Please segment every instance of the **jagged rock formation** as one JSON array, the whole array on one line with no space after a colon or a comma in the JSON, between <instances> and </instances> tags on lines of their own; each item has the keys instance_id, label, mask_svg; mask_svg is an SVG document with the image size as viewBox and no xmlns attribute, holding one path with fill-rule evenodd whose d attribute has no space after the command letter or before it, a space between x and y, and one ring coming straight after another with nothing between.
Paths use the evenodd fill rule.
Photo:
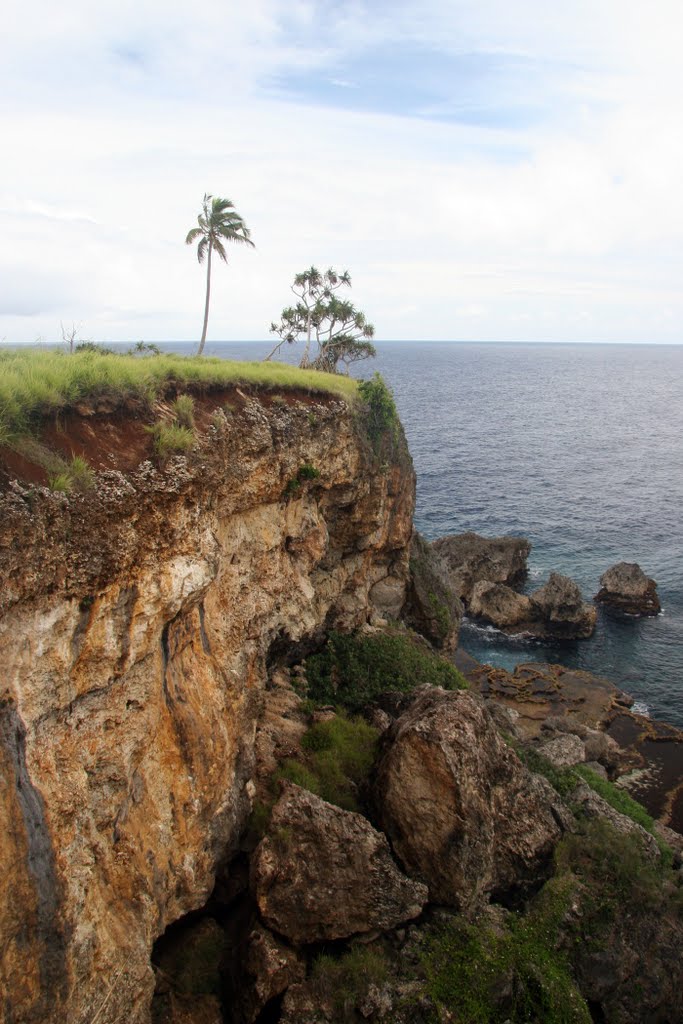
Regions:
<instances>
[{"instance_id":1,"label":"jagged rock formation","mask_svg":"<svg viewBox=\"0 0 683 1024\"><path fill-rule=\"evenodd\" d=\"M527 571L526 562L531 549L529 541L523 538L505 537L488 539L471 532L448 536L435 540L432 547L441 556L448 570L450 583L456 594L467 603L470 599L474 585L481 581L496 583L515 583L522 579Z\"/></svg>"},{"instance_id":2,"label":"jagged rock formation","mask_svg":"<svg viewBox=\"0 0 683 1024\"><path fill-rule=\"evenodd\" d=\"M415 482L408 454L401 445L386 470L381 472L353 412L340 399L289 394L279 402L237 389L196 402L197 443L191 454L158 467L147 461L130 468L131 453L148 452L151 442L142 422L120 411L79 421L79 438L86 438L94 465L109 465L92 493L66 496L39 487L16 485L0 498L0 659L4 669L0 697L0 848L4 865L0 885L0 990L5 994L0 1017L29 1024L145 1023L154 983L149 954L153 943L169 924L207 900L218 863L234 848L249 810L254 734L269 653L305 641L328 627L351 628L392 611L369 596L381 580L395 595L406 583ZM320 476L301 480L301 466L314 466Z\"/></svg>"},{"instance_id":3,"label":"jagged rock formation","mask_svg":"<svg viewBox=\"0 0 683 1024\"><path fill-rule=\"evenodd\" d=\"M656 582L645 574L638 564L621 562L608 569L600 578L601 589L595 597L595 601L630 615L639 616L655 616L661 611Z\"/></svg>"},{"instance_id":4,"label":"jagged rock formation","mask_svg":"<svg viewBox=\"0 0 683 1024\"><path fill-rule=\"evenodd\" d=\"M410 556L410 579L406 603L402 617L407 624L429 640L435 646L445 651L455 651L463 612L463 605L450 584L447 567L435 548L416 531L412 540Z\"/></svg>"},{"instance_id":5,"label":"jagged rock formation","mask_svg":"<svg viewBox=\"0 0 683 1024\"><path fill-rule=\"evenodd\" d=\"M532 616L532 605L530 599L524 595L519 594L504 584L485 581L479 581L473 587L469 603L469 611L471 615L485 619L501 630L509 630L529 623Z\"/></svg>"},{"instance_id":6,"label":"jagged rock formation","mask_svg":"<svg viewBox=\"0 0 683 1024\"><path fill-rule=\"evenodd\" d=\"M584 602L577 584L569 578L557 573L552 573L545 585L531 594L530 598L534 612L534 618L540 621L542 629L548 635L564 638L587 638L594 632L597 617L595 608Z\"/></svg>"},{"instance_id":7,"label":"jagged rock formation","mask_svg":"<svg viewBox=\"0 0 683 1024\"><path fill-rule=\"evenodd\" d=\"M268 927L297 945L345 938L377 930L387 930L418 916L427 901L427 887L402 875L392 859L386 837L375 830L362 815L337 808L292 783L283 783L283 791L273 811L267 833L252 857L251 884L262 919Z\"/></svg>"},{"instance_id":8,"label":"jagged rock formation","mask_svg":"<svg viewBox=\"0 0 683 1024\"><path fill-rule=\"evenodd\" d=\"M502 739L481 700L466 691L448 692L435 688L424 691L384 735L374 784L375 802L379 823L391 840L394 851L409 874L429 884L430 901L469 909L492 893L502 898L542 878L553 849L562 834L560 814L553 814L554 794L544 779L530 774Z\"/></svg>"}]
</instances>

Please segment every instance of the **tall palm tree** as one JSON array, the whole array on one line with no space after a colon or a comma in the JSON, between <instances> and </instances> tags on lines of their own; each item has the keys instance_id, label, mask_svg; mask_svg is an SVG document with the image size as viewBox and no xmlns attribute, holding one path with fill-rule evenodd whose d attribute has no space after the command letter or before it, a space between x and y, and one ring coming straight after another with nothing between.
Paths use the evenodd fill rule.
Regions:
<instances>
[{"instance_id":1,"label":"tall palm tree","mask_svg":"<svg viewBox=\"0 0 683 1024\"><path fill-rule=\"evenodd\" d=\"M205 345L207 331L210 296L212 252L215 250L222 260L227 263L227 256L223 242L227 241L244 243L253 247L249 230L229 199L214 197L210 194L204 194L202 212L198 217L198 226L189 231L186 238L186 244L191 245L199 238L197 255L200 265L207 257L207 275L205 309L202 335L197 355L201 355Z\"/></svg>"}]
</instances>

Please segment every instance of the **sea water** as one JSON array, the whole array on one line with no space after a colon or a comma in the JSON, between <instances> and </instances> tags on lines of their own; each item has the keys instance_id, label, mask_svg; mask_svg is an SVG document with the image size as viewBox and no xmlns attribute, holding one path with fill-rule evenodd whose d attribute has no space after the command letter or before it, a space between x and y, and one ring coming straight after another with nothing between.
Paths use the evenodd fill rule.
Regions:
<instances>
[{"instance_id":1,"label":"sea water","mask_svg":"<svg viewBox=\"0 0 683 1024\"><path fill-rule=\"evenodd\" d=\"M528 537L532 545L526 591L540 587L553 570L574 578L588 601L598 591L600 575L616 561L636 562L657 581L663 612L654 619L619 618L600 609L594 637L575 642L540 642L464 622L460 645L479 660L509 668L522 661L552 661L602 674L633 695L640 709L683 727L683 346L632 345L379 342L377 359L355 368L364 377L378 369L393 389L417 472L416 526L429 538L472 530L485 536L510 534ZM268 349L267 343L208 343L206 354L235 358L260 358ZM169 348L189 352L193 347L178 342Z\"/></svg>"}]
</instances>

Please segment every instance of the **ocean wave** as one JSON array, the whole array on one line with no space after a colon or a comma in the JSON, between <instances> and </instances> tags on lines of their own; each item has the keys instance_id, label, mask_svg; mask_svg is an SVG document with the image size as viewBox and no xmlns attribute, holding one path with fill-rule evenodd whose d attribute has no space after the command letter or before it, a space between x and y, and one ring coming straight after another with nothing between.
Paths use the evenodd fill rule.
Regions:
<instances>
[{"instance_id":1,"label":"ocean wave","mask_svg":"<svg viewBox=\"0 0 683 1024\"><path fill-rule=\"evenodd\" d=\"M643 717L650 717L650 709L648 704L645 701L635 700L630 710L635 714L639 715Z\"/></svg>"}]
</instances>

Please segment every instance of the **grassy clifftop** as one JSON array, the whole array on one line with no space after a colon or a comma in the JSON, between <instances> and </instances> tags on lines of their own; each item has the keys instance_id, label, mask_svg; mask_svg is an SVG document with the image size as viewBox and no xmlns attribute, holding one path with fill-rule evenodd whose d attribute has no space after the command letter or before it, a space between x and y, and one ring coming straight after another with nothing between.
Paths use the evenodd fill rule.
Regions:
<instances>
[{"instance_id":1,"label":"grassy clifftop","mask_svg":"<svg viewBox=\"0 0 683 1024\"><path fill-rule=\"evenodd\" d=\"M69 355L63 352L30 349L0 351L0 445L28 432L42 417L69 409L79 403L104 397L122 401L136 397L153 401L173 385L180 390L185 386L194 390L244 383L275 390L295 389L318 393L332 393L349 399L356 395L357 383L348 377L300 369L280 363L241 362L218 359L160 355L146 358L89 351Z\"/></svg>"}]
</instances>

